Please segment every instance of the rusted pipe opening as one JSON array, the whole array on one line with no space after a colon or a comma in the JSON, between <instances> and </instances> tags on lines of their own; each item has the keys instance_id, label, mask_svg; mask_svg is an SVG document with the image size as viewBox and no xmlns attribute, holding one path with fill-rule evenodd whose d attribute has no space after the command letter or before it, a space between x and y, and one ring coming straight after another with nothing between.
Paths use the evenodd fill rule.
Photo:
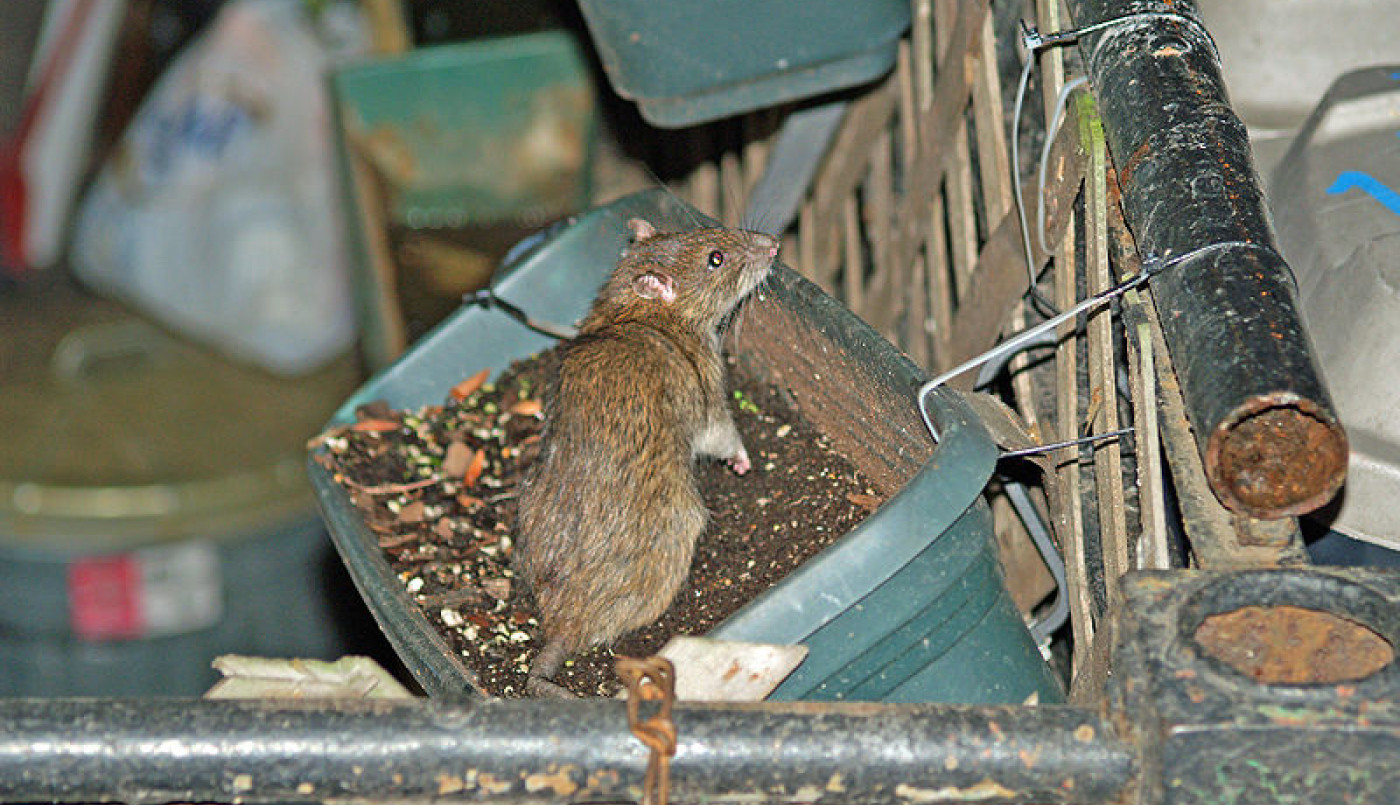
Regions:
<instances>
[{"instance_id":1,"label":"rusted pipe opening","mask_svg":"<svg viewBox=\"0 0 1400 805\"><path fill-rule=\"evenodd\" d=\"M1330 685L1359 681L1374 675L1394 661L1394 647L1381 635L1365 624L1329 612L1289 605L1274 606L1249 606L1207 617L1194 634L1202 651L1257 682L1272 685Z\"/></svg>"},{"instance_id":2,"label":"rusted pipe opening","mask_svg":"<svg viewBox=\"0 0 1400 805\"><path fill-rule=\"evenodd\" d=\"M1237 673L1257 683L1274 686L1316 686L1364 683L1389 684L1395 677L1396 646L1400 646L1400 614L1388 596L1344 574L1297 569L1248 571L1222 575L1193 594L1178 623L1179 637L1189 652L1218 664L1218 671Z\"/></svg>"},{"instance_id":3,"label":"rusted pipe opening","mask_svg":"<svg viewBox=\"0 0 1400 805\"><path fill-rule=\"evenodd\" d=\"M1265 520L1305 514L1328 503L1344 482L1348 459L1348 444L1343 430L1335 420L1319 414L1309 400L1294 399L1281 401L1256 399L1254 409L1223 421L1212 435L1205 458L1206 471L1212 486L1226 508Z\"/></svg>"}]
</instances>

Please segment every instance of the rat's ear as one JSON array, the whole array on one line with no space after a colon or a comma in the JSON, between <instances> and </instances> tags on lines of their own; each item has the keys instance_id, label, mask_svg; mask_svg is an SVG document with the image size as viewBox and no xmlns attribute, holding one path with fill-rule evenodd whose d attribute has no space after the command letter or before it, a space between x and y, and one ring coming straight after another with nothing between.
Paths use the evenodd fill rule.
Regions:
<instances>
[{"instance_id":1,"label":"rat's ear","mask_svg":"<svg viewBox=\"0 0 1400 805\"><path fill-rule=\"evenodd\" d=\"M673 279L669 275L655 272L649 272L636 277L632 282L633 290L641 297L649 299L657 299L666 304L672 303L676 297Z\"/></svg>"},{"instance_id":2,"label":"rat's ear","mask_svg":"<svg viewBox=\"0 0 1400 805\"><path fill-rule=\"evenodd\" d=\"M628 227L632 232L636 241L641 241L649 239L655 236L657 231L653 225L644 219L638 218L633 218L628 221Z\"/></svg>"}]
</instances>

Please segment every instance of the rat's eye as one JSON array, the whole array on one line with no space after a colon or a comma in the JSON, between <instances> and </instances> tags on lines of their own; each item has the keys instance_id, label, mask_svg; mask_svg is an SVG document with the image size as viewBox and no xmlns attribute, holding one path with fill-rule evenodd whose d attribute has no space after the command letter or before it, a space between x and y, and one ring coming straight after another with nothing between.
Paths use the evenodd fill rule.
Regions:
<instances>
[{"instance_id":1,"label":"rat's eye","mask_svg":"<svg viewBox=\"0 0 1400 805\"><path fill-rule=\"evenodd\" d=\"M723 264L725 257L724 253L718 250L715 250L710 253L708 257L708 264L711 269L718 268Z\"/></svg>"}]
</instances>

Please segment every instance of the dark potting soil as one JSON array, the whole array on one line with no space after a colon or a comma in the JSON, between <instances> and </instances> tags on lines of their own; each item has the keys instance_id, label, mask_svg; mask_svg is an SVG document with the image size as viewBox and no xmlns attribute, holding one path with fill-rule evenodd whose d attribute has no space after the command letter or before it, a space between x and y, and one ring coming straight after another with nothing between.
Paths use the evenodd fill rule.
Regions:
<instances>
[{"instance_id":1,"label":"dark potting soil","mask_svg":"<svg viewBox=\"0 0 1400 805\"><path fill-rule=\"evenodd\" d=\"M537 454L542 422L540 395L558 364L554 350L513 365L493 384L483 374L457 384L445 405L407 412L372 404L361 408L356 422L319 436L318 460L347 488L407 591L492 696L523 696L526 673L544 639L528 591L509 569L517 487ZM858 523L884 499L812 426L800 417L778 389L731 370L732 409L755 468L745 476L736 476L720 461L701 461L697 468L701 491L713 517L697 548L688 582L660 620L623 638L612 648L596 648L573 658L554 680L579 695L611 696L618 689L612 658L655 654L672 635L702 635Z\"/></svg>"}]
</instances>

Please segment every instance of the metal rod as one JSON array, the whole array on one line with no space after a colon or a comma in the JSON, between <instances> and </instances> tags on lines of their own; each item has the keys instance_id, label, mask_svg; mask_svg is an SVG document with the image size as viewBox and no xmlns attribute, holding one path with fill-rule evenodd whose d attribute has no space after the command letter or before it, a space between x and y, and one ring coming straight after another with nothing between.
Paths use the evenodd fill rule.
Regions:
<instances>
[{"instance_id":1,"label":"metal rod","mask_svg":"<svg viewBox=\"0 0 1400 805\"><path fill-rule=\"evenodd\" d=\"M1145 254L1170 255L1191 252L1210 244L1238 243L1161 274L1152 285L1211 489L1226 507L1266 519L1309 512L1330 500L1345 479L1347 440L1323 382L1301 318L1292 272L1277 252L1245 128L1228 103L1216 51L1192 0L1069 0L1068 7L1081 32L1076 37L1088 67L1121 186L1125 219Z\"/></svg>"},{"instance_id":2,"label":"metal rod","mask_svg":"<svg viewBox=\"0 0 1400 805\"><path fill-rule=\"evenodd\" d=\"M549 802L638 799L649 753L629 732L624 702L612 701L316 702L55 699L0 701L0 802L299 802L364 801ZM673 801L869 803L1105 803L1123 800L1135 769L1133 756L1096 713L1078 708L793 703L786 705L678 705L673 714L680 740L670 768Z\"/></svg>"}]
</instances>

